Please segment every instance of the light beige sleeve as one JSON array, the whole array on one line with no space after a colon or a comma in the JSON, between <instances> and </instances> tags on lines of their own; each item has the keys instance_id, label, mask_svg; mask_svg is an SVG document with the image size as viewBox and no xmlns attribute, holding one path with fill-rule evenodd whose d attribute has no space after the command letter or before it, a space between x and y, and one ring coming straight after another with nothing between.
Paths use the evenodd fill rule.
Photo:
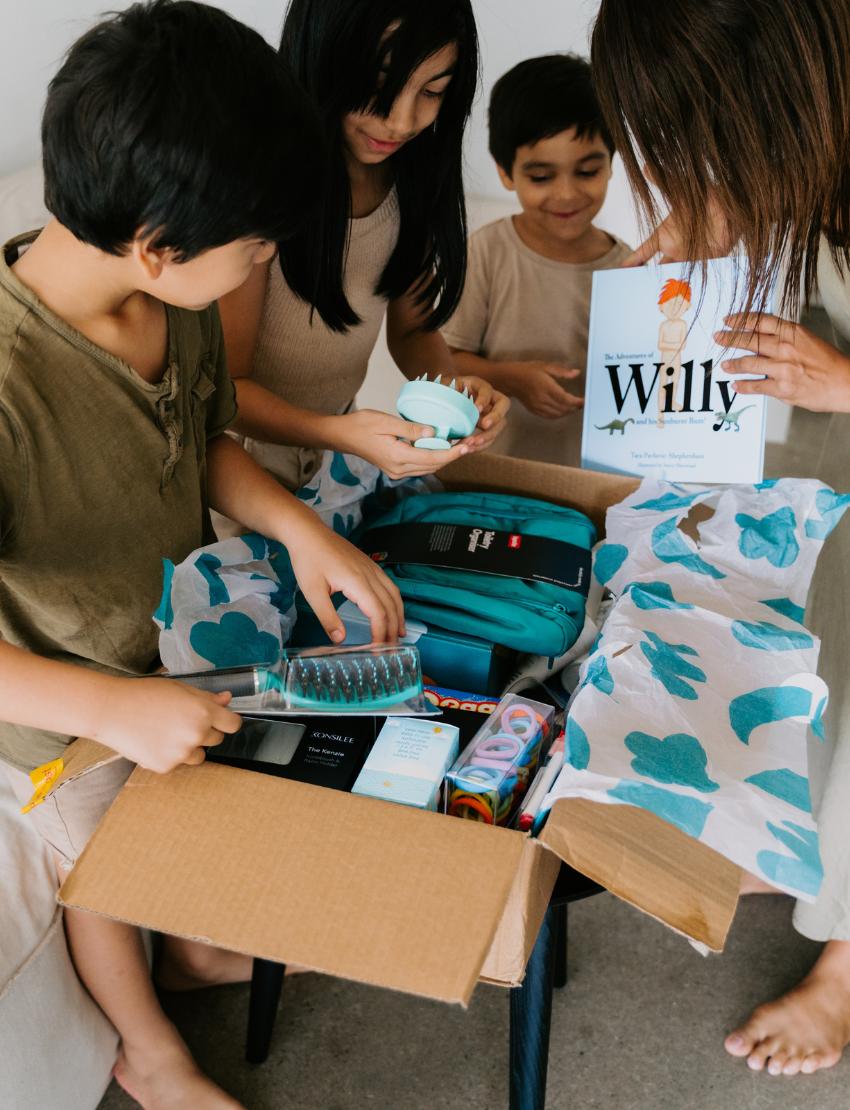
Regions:
<instances>
[{"instance_id":1,"label":"light beige sleeve","mask_svg":"<svg viewBox=\"0 0 850 1110\"><path fill-rule=\"evenodd\" d=\"M447 324L440 330L447 346L479 355L489 319L490 278L487 252L484 238L480 231L470 238L468 246L468 264L465 286L457 309Z\"/></svg>"}]
</instances>

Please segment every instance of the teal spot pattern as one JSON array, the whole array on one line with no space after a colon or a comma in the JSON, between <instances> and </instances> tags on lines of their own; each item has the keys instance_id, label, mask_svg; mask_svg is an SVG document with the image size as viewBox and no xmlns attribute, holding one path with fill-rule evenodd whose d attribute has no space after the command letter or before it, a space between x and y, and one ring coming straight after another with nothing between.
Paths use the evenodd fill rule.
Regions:
<instances>
[{"instance_id":1,"label":"teal spot pattern","mask_svg":"<svg viewBox=\"0 0 850 1110\"><path fill-rule=\"evenodd\" d=\"M603 585L610 581L618 572L628 555L628 549L623 545L606 543L596 552L594 560L594 575L599 583Z\"/></svg>"},{"instance_id":2,"label":"teal spot pattern","mask_svg":"<svg viewBox=\"0 0 850 1110\"><path fill-rule=\"evenodd\" d=\"M768 480L763 480L762 482L755 484L754 488L759 491L772 488L776 485L779 479L770 479Z\"/></svg>"},{"instance_id":3,"label":"teal spot pattern","mask_svg":"<svg viewBox=\"0 0 850 1110\"><path fill-rule=\"evenodd\" d=\"M814 641L807 633L794 630L789 631L767 622L758 622L732 621L731 628L733 636L744 646L767 651L778 651L803 650L813 647Z\"/></svg>"},{"instance_id":4,"label":"teal spot pattern","mask_svg":"<svg viewBox=\"0 0 850 1110\"><path fill-rule=\"evenodd\" d=\"M700 838L707 819L714 806L688 795L683 795L652 785L624 779L607 792L610 797L622 803L649 810L694 838Z\"/></svg>"},{"instance_id":5,"label":"teal spot pattern","mask_svg":"<svg viewBox=\"0 0 850 1110\"><path fill-rule=\"evenodd\" d=\"M653 581L651 582L631 583L624 588L623 594L630 593L632 600L637 607L642 610L663 609L671 609L690 610L696 608L692 604L675 601L670 584L663 581Z\"/></svg>"},{"instance_id":6,"label":"teal spot pattern","mask_svg":"<svg viewBox=\"0 0 850 1110\"><path fill-rule=\"evenodd\" d=\"M159 607L154 614L154 619L162 623L164 630L168 630L172 628L174 616L171 598L171 590L175 566L170 560L163 558L163 591Z\"/></svg>"},{"instance_id":7,"label":"teal spot pattern","mask_svg":"<svg viewBox=\"0 0 850 1110\"><path fill-rule=\"evenodd\" d=\"M739 549L746 559L756 560L763 557L774 567L785 568L793 564L799 553L799 547L794 534L796 519L791 508L786 506L760 519L742 513L736 514L735 521L742 530L739 542Z\"/></svg>"},{"instance_id":8,"label":"teal spot pattern","mask_svg":"<svg viewBox=\"0 0 850 1110\"><path fill-rule=\"evenodd\" d=\"M244 534L241 538L244 543L248 546L253 560L258 561L266 559L267 547L266 539L258 533L253 532Z\"/></svg>"},{"instance_id":9,"label":"teal spot pattern","mask_svg":"<svg viewBox=\"0 0 850 1110\"><path fill-rule=\"evenodd\" d=\"M610 696L614 689L614 681L611 675L604 655L600 655L588 663L585 679L583 685L593 685L603 693Z\"/></svg>"},{"instance_id":10,"label":"teal spot pattern","mask_svg":"<svg viewBox=\"0 0 850 1110\"><path fill-rule=\"evenodd\" d=\"M651 778L658 782L691 787L702 793L710 793L719 789L719 784L710 779L706 771L707 757L705 750L697 738L686 733L675 733L661 739L639 731L632 731L625 737L624 744L635 756L631 763L632 770L643 777Z\"/></svg>"},{"instance_id":11,"label":"teal spot pattern","mask_svg":"<svg viewBox=\"0 0 850 1110\"><path fill-rule=\"evenodd\" d=\"M658 510L662 511L690 506L693 502L701 494L697 493L690 495L681 495L669 492L658 498L649 500L643 503L634 506L634 510Z\"/></svg>"},{"instance_id":12,"label":"teal spot pattern","mask_svg":"<svg viewBox=\"0 0 850 1110\"><path fill-rule=\"evenodd\" d=\"M816 495L815 502L817 511L822 519L818 520L810 519L806 521L805 528L807 537L819 540L824 540L839 522L850 502L850 494L841 495L829 490L819 490Z\"/></svg>"},{"instance_id":13,"label":"teal spot pattern","mask_svg":"<svg viewBox=\"0 0 850 1110\"><path fill-rule=\"evenodd\" d=\"M761 688L732 699L729 708L730 725L741 742L747 745L753 730L761 725L777 722L794 716L808 716L811 709L811 693L803 688L791 686Z\"/></svg>"},{"instance_id":14,"label":"teal spot pattern","mask_svg":"<svg viewBox=\"0 0 850 1110\"><path fill-rule=\"evenodd\" d=\"M822 715L828 701L828 697L824 696L820 701L812 720L811 725L813 733L825 742L825 736Z\"/></svg>"},{"instance_id":15,"label":"teal spot pattern","mask_svg":"<svg viewBox=\"0 0 850 1110\"><path fill-rule=\"evenodd\" d=\"M793 857L767 850L760 851L756 857L759 868L770 880L809 895L816 896L823 880L823 869L819 855L817 833L803 828L793 822L783 820L781 828L770 822L765 823L770 833L792 852Z\"/></svg>"},{"instance_id":16,"label":"teal spot pattern","mask_svg":"<svg viewBox=\"0 0 850 1110\"><path fill-rule=\"evenodd\" d=\"M585 732L571 716L567 719L566 736L566 761L576 769L583 770L588 767L590 756L590 746Z\"/></svg>"},{"instance_id":17,"label":"teal spot pattern","mask_svg":"<svg viewBox=\"0 0 850 1110\"><path fill-rule=\"evenodd\" d=\"M312 487L308 487L304 486L296 494L297 498L303 501L309 501L315 499L315 505L321 504L322 499L318 495L320 486Z\"/></svg>"},{"instance_id":18,"label":"teal spot pattern","mask_svg":"<svg viewBox=\"0 0 850 1110\"><path fill-rule=\"evenodd\" d=\"M229 593L226 586L217 573L222 565L221 560L209 553L204 552L195 561L195 567L206 580L209 588L209 603L210 607L230 601Z\"/></svg>"},{"instance_id":19,"label":"teal spot pattern","mask_svg":"<svg viewBox=\"0 0 850 1110\"><path fill-rule=\"evenodd\" d=\"M653 552L660 561L667 563L678 563L694 573L707 575L715 579L722 579L727 576L721 572L690 550L678 528L676 518L672 517L656 526L651 535L651 544Z\"/></svg>"},{"instance_id":20,"label":"teal spot pattern","mask_svg":"<svg viewBox=\"0 0 850 1110\"><path fill-rule=\"evenodd\" d=\"M345 520L340 513L334 513L333 520L333 530L339 535L346 538L354 527L354 516L349 514Z\"/></svg>"},{"instance_id":21,"label":"teal spot pattern","mask_svg":"<svg viewBox=\"0 0 850 1110\"><path fill-rule=\"evenodd\" d=\"M650 640L652 644L640 643L640 649L651 665L651 675L662 683L670 694L686 700L696 700L699 695L686 679L697 682L706 682L706 675L701 669L682 658L683 655L698 656L696 650L686 644L674 645L665 642L652 632L644 631L644 635Z\"/></svg>"},{"instance_id":22,"label":"teal spot pattern","mask_svg":"<svg viewBox=\"0 0 850 1110\"><path fill-rule=\"evenodd\" d=\"M331 462L330 469L330 475L333 480L342 485L350 487L361 485L360 481L350 470L342 453L334 452Z\"/></svg>"},{"instance_id":23,"label":"teal spot pattern","mask_svg":"<svg viewBox=\"0 0 850 1110\"><path fill-rule=\"evenodd\" d=\"M771 608L778 613L787 617L802 625L805 613L804 608L794 603L788 598L778 598L774 599L763 600L761 603Z\"/></svg>"},{"instance_id":24,"label":"teal spot pattern","mask_svg":"<svg viewBox=\"0 0 850 1110\"><path fill-rule=\"evenodd\" d=\"M811 803L808 779L802 776L788 768L766 770L748 777L744 781L755 785L765 792L774 796L807 813L811 813Z\"/></svg>"},{"instance_id":25,"label":"teal spot pattern","mask_svg":"<svg viewBox=\"0 0 850 1110\"><path fill-rule=\"evenodd\" d=\"M269 662L277 657L280 645L277 637L269 633L260 631L252 619L241 612L227 612L222 615L220 622L198 622L191 628L190 643L196 653L217 668L255 665Z\"/></svg>"}]
</instances>

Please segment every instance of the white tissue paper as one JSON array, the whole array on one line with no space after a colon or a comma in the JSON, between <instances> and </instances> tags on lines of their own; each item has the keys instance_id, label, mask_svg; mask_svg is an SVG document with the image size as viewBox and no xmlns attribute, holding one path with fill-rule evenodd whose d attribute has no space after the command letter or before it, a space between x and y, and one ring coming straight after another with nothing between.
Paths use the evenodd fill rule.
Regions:
<instances>
[{"instance_id":1,"label":"white tissue paper","mask_svg":"<svg viewBox=\"0 0 850 1110\"><path fill-rule=\"evenodd\" d=\"M168 672L184 673L207 669L265 663L274 660L289 637L295 618L294 598L296 585L285 547L254 532L199 548L177 566L164 559L164 588L161 603L153 618L160 628L160 656Z\"/></svg>"},{"instance_id":2,"label":"white tissue paper","mask_svg":"<svg viewBox=\"0 0 850 1110\"><path fill-rule=\"evenodd\" d=\"M564 768L543 805L545 811L559 798L575 797L648 809L775 886L807 901L815 901L822 879L816 824L812 817L807 770L807 730L823 739L822 716L829 693L816 671L820 642L802 626L806 598L819 550L850 501L815 480L782 479L747 485L704 487L645 479L638 491L607 511L606 542L597 550L593 574L618 597L590 656L581 668L581 685L570 703ZM679 529L678 524L701 502L715 513L698 526L699 544Z\"/></svg>"},{"instance_id":3,"label":"white tissue paper","mask_svg":"<svg viewBox=\"0 0 850 1110\"><path fill-rule=\"evenodd\" d=\"M153 618L160 628L160 656L168 672L177 673L271 662L288 641L296 618L294 600L297 586L285 546L254 532L199 548L176 567L167 558L164 562L164 587L161 603ZM393 504L398 498L442 490L442 484L434 477L391 480L374 465L358 457L327 451L310 487L303 488L296 496L314 510L327 526L342 536L349 536L370 509Z\"/></svg>"}]
</instances>

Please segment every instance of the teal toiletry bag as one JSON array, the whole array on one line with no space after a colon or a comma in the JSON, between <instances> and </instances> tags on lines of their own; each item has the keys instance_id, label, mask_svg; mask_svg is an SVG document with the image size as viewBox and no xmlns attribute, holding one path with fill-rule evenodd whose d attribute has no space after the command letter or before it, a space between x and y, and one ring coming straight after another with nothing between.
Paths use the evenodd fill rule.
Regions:
<instances>
[{"instance_id":1,"label":"teal toiletry bag","mask_svg":"<svg viewBox=\"0 0 850 1110\"><path fill-rule=\"evenodd\" d=\"M362 527L359 546L386 570L402 593L406 615L452 630L484 638L524 652L558 658L571 647L583 629L595 528L585 514L540 501L509 495L468 492L453 492L408 497L391 509L371 515Z\"/></svg>"}]
</instances>

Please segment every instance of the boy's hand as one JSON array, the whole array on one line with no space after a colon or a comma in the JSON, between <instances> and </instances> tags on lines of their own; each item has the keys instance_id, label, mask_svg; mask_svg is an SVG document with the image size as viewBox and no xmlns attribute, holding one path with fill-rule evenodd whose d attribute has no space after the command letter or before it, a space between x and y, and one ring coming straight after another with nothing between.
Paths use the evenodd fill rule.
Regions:
<instances>
[{"instance_id":1,"label":"boy's hand","mask_svg":"<svg viewBox=\"0 0 850 1110\"><path fill-rule=\"evenodd\" d=\"M850 412L850 360L829 343L819 338L803 327L769 314L734 314L725 318L724 323L732 330L716 332L713 339L722 347L750 350L753 354L722 361L721 366L727 373L767 375L763 380L736 381L734 388L738 394L763 394L813 411Z\"/></svg>"},{"instance_id":2,"label":"boy's hand","mask_svg":"<svg viewBox=\"0 0 850 1110\"><path fill-rule=\"evenodd\" d=\"M413 440L434 437L434 427L409 422L389 414L366 409L335 418L338 422L338 433L335 437L335 449L366 459L393 479L416 477L435 472L472 449L468 441L464 441L447 450L430 450L412 447Z\"/></svg>"},{"instance_id":3,"label":"boy's hand","mask_svg":"<svg viewBox=\"0 0 850 1110\"><path fill-rule=\"evenodd\" d=\"M580 370L565 368L542 360L513 364L509 372L510 391L530 412L547 419L559 419L584 407L584 399L567 392L560 383L580 376Z\"/></svg>"},{"instance_id":4,"label":"boy's hand","mask_svg":"<svg viewBox=\"0 0 850 1110\"><path fill-rule=\"evenodd\" d=\"M110 683L109 692L101 704L98 726L91 737L141 766L159 773L166 773L181 764L199 765L205 759L205 747L220 744L225 733L235 733L241 726L241 718L226 707L232 696L228 693L214 695L165 677L138 679L115 679Z\"/></svg>"},{"instance_id":5,"label":"boy's hand","mask_svg":"<svg viewBox=\"0 0 850 1110\"><path fill-rule=\"evenodd\" d=\"M398 589L379 566L353 545L324 525L311 509L305 508L305 515L300 515L297 531L289 536L286 543L294 573L302 592L333 643L341 643L345 637L345 628L330 599L330 595L340 591L370 619L373 642L394 642L405 633L403 602Z\"/></svg>"}]
</instances>

